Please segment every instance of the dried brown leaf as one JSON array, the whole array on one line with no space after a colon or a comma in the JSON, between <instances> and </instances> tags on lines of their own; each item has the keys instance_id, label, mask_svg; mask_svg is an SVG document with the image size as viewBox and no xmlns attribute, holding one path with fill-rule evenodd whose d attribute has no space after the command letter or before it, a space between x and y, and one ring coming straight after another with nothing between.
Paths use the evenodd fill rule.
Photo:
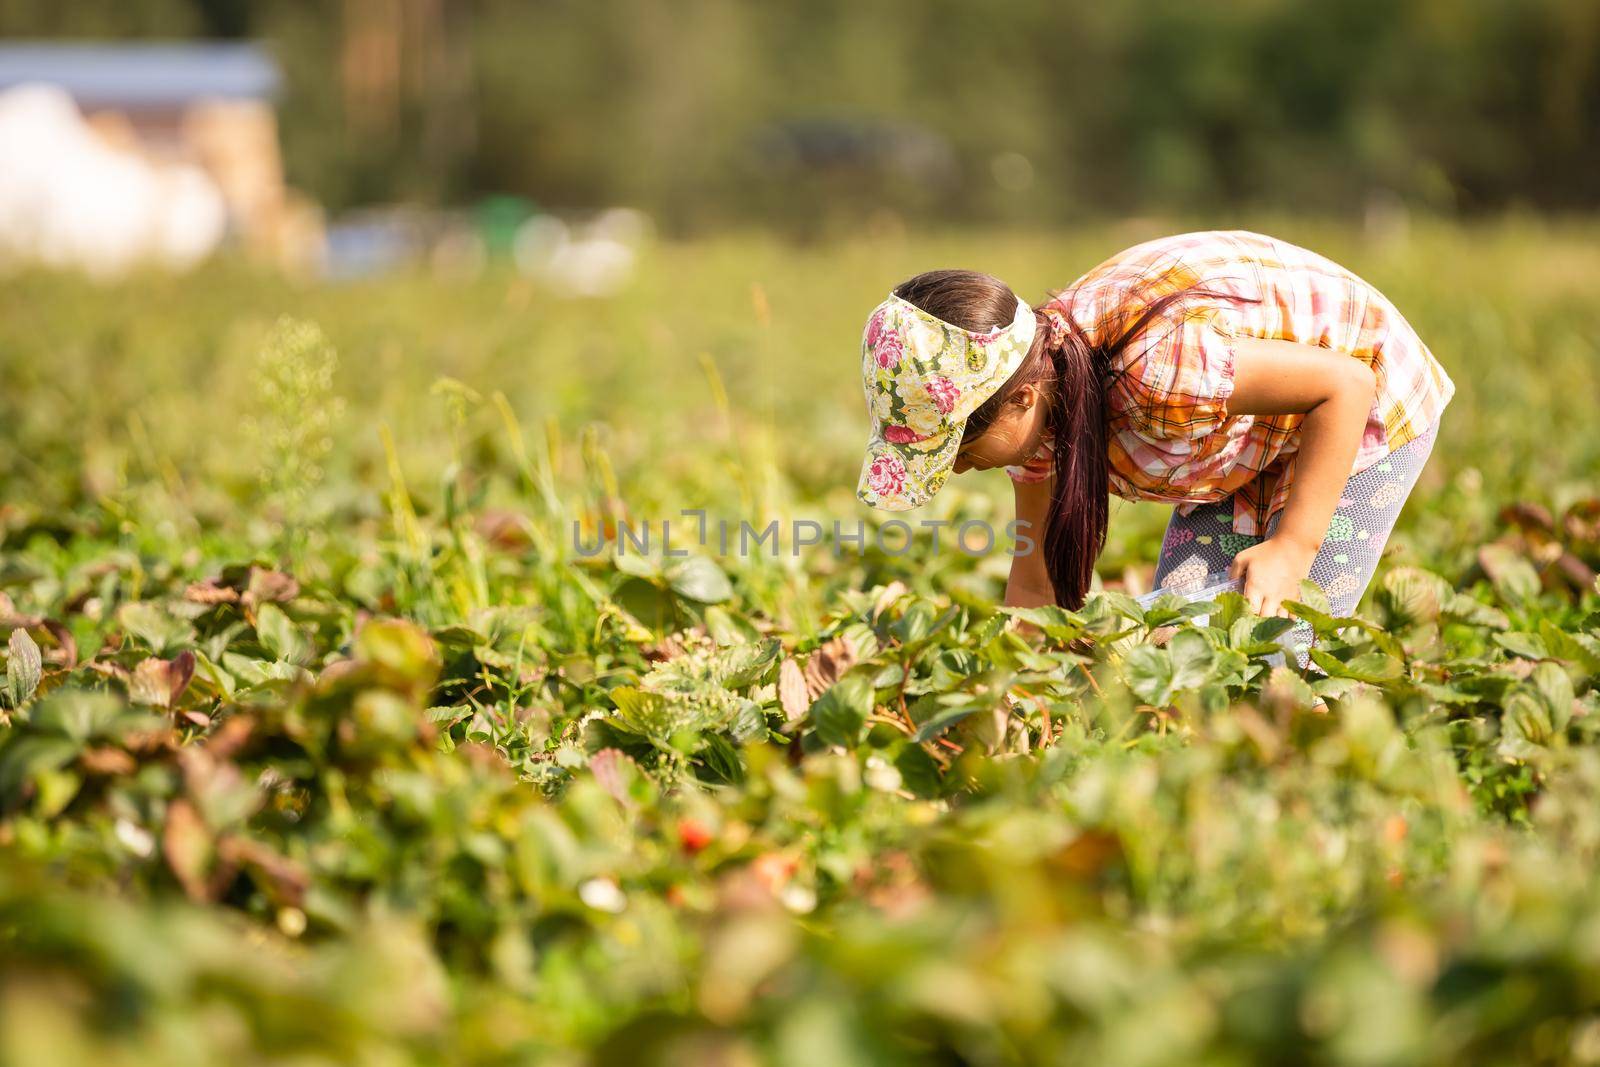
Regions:
<instances>
[{"instance_id":1,"label":"dried brown leaf","mask_svg":"<svg viewBox=\"0 0 1600 1067\"><path fill-rule=\"evenodd\" d=\"M1107 870L1126 863L1125 852L1119 836L1111 832L1090 829L1082 832L1047 858L1050 868L1075 881L1093 880L1101 877Z\"/></svg>"},{"instance_id":2,"label":"dried brown leaf","mask_svg":"<svg viewBox=\"0 0 1600 1067\"><path fill-rule=\"evenodd\" d=\"M1536 532L1547 536L1554 532L1555 520L1551 513L1542 506L1531 502L1519 501L1503 507L1498 516L1502 523L1513 525L1526 532Z\"/></svg>"},{"instance_id":3,"label":"dried brown leaf","mask_svg":"<svg viewBox=\"0 0 1600 1067\"><path fill-rule=\"evenodd\" d=\"M50 639L54 647L42 652L42 660L70 670L77 665L77 651L75 639L69 629L58 620L38 615L20 615L12 612L10 601L6 600L4 604L0 604L0 628L19 628L33 631L42 630Z\"/></svg>"},{"instance_id":4,"label":"dried brown leaf","mask_svg":"<svg viewBox=\"0 0 1600 1067\"><path fill-rule=\"evenodd\" d=\"M196 661L193 651L185 650L170 660L152 657L142 660L126 678L130 699L135 703L168 709L176 704L193 677Z\"/></svg>"},{"instance_id":5,"label":"dried brown leaf","mask_svg":"<svg viewBox=\"0 0 1600 1067\"><path fill-rule=\"evenodd\" d=\"M658 642L654 642L641 646L640 650L645 659L653 663L666 662L680 657L686 653L687 647L679 634L670 634Z\"/></svg>"},{"instance_id":6,"label":"dried brown leaf","mask_svg":"<svg viewBox=\"0 0 1600 1067\"><path fill-rule=\"evenodd\" d=\"M235 715L226 721L222 725L206 742L205 749L213 758L220 760L230 759L240 751L251 736L255 726L255 719L248 715Z\"/></svg>"},{"instance_id":7,"label":"dried brown leaf","mask_svg":"<svg viewBox=\"0 0 1600 1067\"><path fill-rule=\"evenodd\" d=\"M215 850L209 833L195 809L187 800L177 799L169 805L162 840L163 853L173 873L191 900L205 904L211 900L210 887L207 876L215 856Z\"/></svg>"},{"instance_id":8,"label":"dried brown leaf","mask_svg":"<svg viewBox=\"0 0 1600 1067\"><path fill-rule=\"evenodd\" d=\"M46 652L44 658L48 661L70 670L77 665L77 648L75 639L69 629L58 620L47 618L42 621L42 625L54 640L57 647L53 650Z\"/></svg>"},{"instance_id":9,"label":"dried brown leaf","mask_svg":"<svg viewBox=\"0 0 1600 1067\"><path fill-rule=\"evenodd\" d=\"M131 676L128 670L115 662L102 660L93 660L86 664L86 668L96 673L127 683Z\"/></svg>"},{"instance_id":10,"label":"dried brown leaf","mask_svg":"<svg viewBox=\"0 0 1600 1067\"><path fill-rule=\"evenodd\" d=\"M228 836L218 844L218 853L228 868L243 866L256 878L257 882L277 906L301 907L310 882L309 873L301 865L279 853L264 843L238 836Z\"/></svg>"},{"instance_id":11,"label":"dried brown leaf","mask_svg":"<svg viewBox=\"0 0 1600 1067\"><path fill-rule=\"evenodd\" d=\"M196 658L192 650L183 650L167 663L167 679L170 685L169 698L169 706L177 704L193 677L196 666Z\"/></svg>"},{"instance_id":12,"label":"dried brown leaf","mask_svg":"<svg viewBox=\"0 0 1600 1067\"><path fill-rule=\"evenodd\" d=\"M137 761L125 750L112 747L96 747L87 749L79 757L81 766L91 774L106 776L120 776L132 774L137 768Z\"/></svg>"},{"instance_id":13,"label":"dried brown leaf","mask_svg":"<svg viewBox=\"0 0 1600 1067\"><path fill-rule=\"evenodd\" d=\"M846 636L840 635L823 644L808 658L803 671L809 701L814 702L855 664L858 658L854 646Z\"/></svg>"},{"instance_id":14,"label":"dried brown leaf","mask_svg":"<svg viewBox=\"0 0 1600 1067\"><path fill-rule=\"evenodd\" d=\"M200 582L192 583L185 589L184 598L192 602L209 605L237 603L240 598L239 590L220 584L220 579L212 578Z\"/></svg>"},{"instance_id":15,"label":"dried brown leaf","mask_svg":"<svg viewBox=\"0 0 1600 1067\"><path fill-rule=\"evenodd\" d=\"M1597 572L1581 559L1570 552L1564 552L1557 561L1556 566L1561 575L1580 592L1584 591L1596 580Z\"/></svg>"},{"instance_id":16,"label":"dried brown leaf","mask_svg":"<svg viewBox=\"0 0 1600 1067\"><path fill-rule=\"evenodd\" d=\"M532 543L527 518L519 512L503 509L486 509L478 515L475 525L477 535L496 548L509 551L518 551L530 547Z\"/></svg>"},{"instance_id":17,"label":"dried brown leaf","mask_svg":"<svg viewBox=\"0 0 1600 1067\"><path fill-rule=\"evenodd\" d=\"M884 586L875 600L869 616L875 620L901 597L907 593L908 589L902 582L895 580Z\"/></svg>"},{"instance_id":18,"label":"dried brown leaf","mask_svg":"<svg viewBox=\"0 0 1600 1067\"><path fill-rule=\"evenodd\" d=\"M167 679L167 661L153 657L142 660L127 677L128 694L131 701L143 705L164 708L170 706L170 686Z\"/></svg>"},{"instance_id":19,"label":"dried brown leaf","mask_svg":"<svg viewBox=\"0 0 1600 1067\"><path fill-rule=\"evenodd\" d=\"M630 756L615 748L605 748L590 757L589 767L596 780L614 799L623 804L632 804L627 791L630 772L639 774L637 766Z\"/></svg>"},{"instance_id":20,"label":"dried brown leaf","mask_svg":"<svg viewBox=\"0 0 1600 1067\"><path fill-rule=\"evenodd\" d=\"M1600 547L1600 498L1590 498L1578 502L1569 507L1562 521L1563 532L1568 539L1576 545L1592 548Z\"/></svg>"},{"instance_id":21,"label":"dried brown leaf","mask_svg":"<svg viewBox=\"0 0 1600 1067\"><path fill-rule=\"evenodd\" d=\"M174 733L170 728L164 727L158 729L129 731L122 739L123 746L134 754L147 755L163 750L169 750L175 747L176 741Z\"/></svg>"},{"instance_id":22,"label":"dried brown leaf","mask_svg":"<svg viewBox=\"0 0 1600 1067\"><path fill-rule=\"evenodd\" d=\"M779 700L787 721L791 723L797 721L807 713L812 702L806 677L798 661L792 658L787 658L782 662L779 672L778 688Z\"/></svg>"},{"instance_id":23,"label":"dried brown leaf","mask_svg":"<svg viewBox=\"0 0 1600 1067\"><path fill-rule=\"evenodd\" d=\"M247 609L266 602L287 602L298 596L300 589L297 581L291 576L285 573L252 566L247 586L241 597L241 602Z\"/></svg>"}]
</instances>

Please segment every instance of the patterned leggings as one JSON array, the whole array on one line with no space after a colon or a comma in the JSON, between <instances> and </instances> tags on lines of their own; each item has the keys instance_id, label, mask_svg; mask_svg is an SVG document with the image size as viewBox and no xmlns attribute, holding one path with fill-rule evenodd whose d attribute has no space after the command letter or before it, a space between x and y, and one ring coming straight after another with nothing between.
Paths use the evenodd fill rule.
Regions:
<instances>
[{"instance_id":1,"label":"patterned leggings","mask_svg":"<svg viewBox=\"0 0 1600 1067\"><path fill-rule=\"evenodd\" d=\"M1383 548L1404 503L1431 452L1437 431L1437 424L1375 464L1349 477L1309 575L1327 594L1334 616L1352 616L1373 576ZM1185 517L1174 512L1168 524L1154 580L1157 588L1184 587L1202 581L1209 574L1225 573L1236 555L1263 538L1232 533L1233 495L1201 506ZM1313 635L1308 624L1299 624L1279 639L1287 647L1295 649L1302 670L1310 660L1305 651ZM1281 511L1268 520L1268 537L1276 529Z\"/></svg>"}]
</instances>

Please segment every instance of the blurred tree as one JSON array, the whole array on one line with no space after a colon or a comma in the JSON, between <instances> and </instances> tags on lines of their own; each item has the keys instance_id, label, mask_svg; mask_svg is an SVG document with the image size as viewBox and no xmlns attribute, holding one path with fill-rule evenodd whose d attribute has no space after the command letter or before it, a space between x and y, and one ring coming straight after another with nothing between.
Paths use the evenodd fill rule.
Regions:
<instances>
[{"instance_id":1,"label":"blurred tree","mask_svg":"<svg viewBox=\"0 0 1600 1067\"><path fill-rule=\"evenodd\" d=\"M1203 6L1180 0L1013 0L984 6L950 0L814 0L757 5L711 0L341 0L334 16L317 0L76 0L68 9L45 0L9 0L0 17L6 36L261 36L270 41L289 78L282 114L291 176L334 208L401 197L448 201L499 191L571 208L633 202L680 229L752 219L814 229L883 216L982 220L1073 219L1107 210L1195 210L1250 203L1351 212L1376 198L1446 210L1596 207L1600 185L1600 5L1591 0L1242 0ZM845 155L797 149L800 129L857 144ZM928 146L919 165L905 145Z\"/></svg>"},{"instance_id":2,"label":"blurred tree","mask_svg":"<svg viewBox=\"0 0 1600 1067\"><path fill-rule=\"evenodd\" d=\"M247 36L251 28L251 0L190 0L199 12L206 36L224 38L237 38Z\"/></svg>"}]
</instances>

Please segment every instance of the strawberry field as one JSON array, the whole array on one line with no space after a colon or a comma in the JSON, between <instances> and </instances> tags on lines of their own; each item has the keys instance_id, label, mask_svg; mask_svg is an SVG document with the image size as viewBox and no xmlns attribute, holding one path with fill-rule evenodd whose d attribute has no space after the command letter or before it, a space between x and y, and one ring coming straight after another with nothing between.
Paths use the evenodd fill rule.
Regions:
<instances>
[{"instance_id":1,"label":"strawberry field","mask_svg":"<svg viewBox=\"0 0 1600 1067\"><path fill-rule=\"evenodd\" d=\"M231 265L107 286L30 274L0 284L0 646L0 1064L254 1064L1579 1064L1600 1062L1600 261L1594 225L1508 222L1367 240L1347 228L1260 224L1350 265L1396 301L1458 383L1438 441L1357 616L1337 619L1311 584L1291 610L1317 634L1307 672L1265 663L1290 619L1254 619L1238 596L1142 608L1167 511L1115 502L1099 590L1080 611L998 608L1010 557L952 534L1009 521L1009 484L999 472L958 477L913 520L947 524L890 531L852 496L867 426L855 368L861 316L900 278L934 265L977 265L1035 299L1146 230L880 238L799 248L738 236L655 247L630 288L614 298L568 301L505 271L310 285Z\"/></svg>"}]
</instances>

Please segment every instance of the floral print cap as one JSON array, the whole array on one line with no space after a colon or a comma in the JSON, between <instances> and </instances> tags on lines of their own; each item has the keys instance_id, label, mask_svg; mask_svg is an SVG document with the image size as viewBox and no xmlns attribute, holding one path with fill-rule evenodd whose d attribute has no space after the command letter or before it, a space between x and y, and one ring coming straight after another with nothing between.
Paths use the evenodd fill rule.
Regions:
<instances>
[{"instance_id":1,"label":"floral print cap","mask_svg":"<svg viewBox=\"0 0 1600 1067\"><path fill-rule=\"evenodd\" d=\"M976 333L946 322L893 294L871 313L862 340L862 381L872 429L857 496L872 507L898 511L923 506L944 483L957 455L967 419L1013 375L1030 349L1036 328L1035 312L1021 299L1012 323Z\"/></svg>"}]
</instances>

